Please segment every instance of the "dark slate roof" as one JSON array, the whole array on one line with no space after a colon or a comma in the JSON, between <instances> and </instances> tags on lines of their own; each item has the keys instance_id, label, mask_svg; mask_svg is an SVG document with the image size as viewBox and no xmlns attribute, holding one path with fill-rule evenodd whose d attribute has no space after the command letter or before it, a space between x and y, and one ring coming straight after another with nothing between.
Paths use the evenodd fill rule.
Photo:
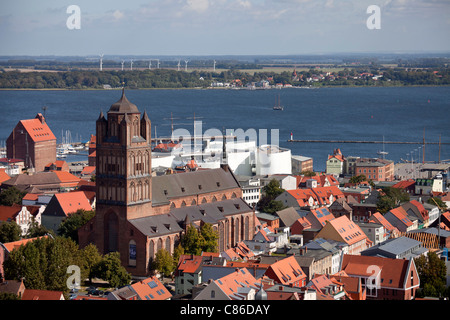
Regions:
<instances>
[{"instance_id":1,"label":"dark slate roof","mask_svg":"<svg viewBox=\"0 0 450 320\"><path fill-rule=\"evenodd\" d=\"M276 214L280 219L280 226L284 226L291 227L293 223L299 219L300 217L299 213L292 207L287 208L276 212Z\"/></svg>"},{"instance_id":2,"label":"dark slate roof","mask_svg":"<svg viewBox=\"0 0 450 320\"><path fill-rule=\"evenodd\" d=\"M154 237L181 232L183 229L185 221L193 222L202 220L205 223L214 224L228 216L252 211L252 209L245 201L240 198L235 198L233 199L204 204L172 209L169 214L158 215L135 219L129 220L129 222L145 235L149 237Z\"/></svg>"},{"instance_id":3,"label":"dark slate roof","mask_svg":"<svg viewBox=\"0 0 450 320\"><path fill-rule=\"evenodd\" d=\"M161 215L157 215L141 218L129 220L130 223L137 228L140 232L149 237L154 237L169 234L181 232L183 230L176 219L172 215L168 214L163 214Z\"/></svg>"},{"instance_id":4,"label":"dark slate roof","mask_svg":"<svg viewBox=\"0 0 450 320\"><path fill-rule=\"evenodd\" d=\"M200 195L208 193L231 189L240 187L237 181L231 171L226 171L220 168L215 169L204 170L152 177L152 197L153 205L160 205L169 203L171 198L175 199L176 198L195 195ZM201 198L199 198L199 202L201 202ZM216 199L219 201L222 199Z\"/></svg>"},{"instance_id":5,"label":"dark slate roof","mask_svg":"<svg viewBox=\"0 0 450 320\"><path fill-rule=\"evenodd\" d=\"M136 105L132 103L127 99L123 89L121 98L115 103L111 105L110 109L109 109L108 113L140 113Z\"/></svg>"},{"instance_id":6,"label":"dark slate roof","mask_svg":"<svg viewBox=\"0 0 450 320\"><path fill-rule=\"evenodd\" d=\"M239 214L248 212L253 210L245 201L240 198L235 198L227 200L220 201L192 206L188 206L176 209L172 209L170 213L178 221L184 221L187 215L191 222L198 221L202 221L206 223L214 224L221 220L223 220L226 216Z\"/></svg>"}]
</instances>

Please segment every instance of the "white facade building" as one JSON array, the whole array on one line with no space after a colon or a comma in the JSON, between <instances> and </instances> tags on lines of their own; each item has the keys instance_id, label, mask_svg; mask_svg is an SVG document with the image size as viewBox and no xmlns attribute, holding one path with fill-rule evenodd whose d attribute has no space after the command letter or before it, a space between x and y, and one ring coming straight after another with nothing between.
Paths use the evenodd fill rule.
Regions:
<instances>
[{"instance_id":1,"label":"white facade building","mask_svg":"<svg viewBox=\"0 0 450 320\"><path fill-rule=\"evenodd\" d=\"M257 149L257 153L256 174L259 175L289 174L292 174L291 154L291 150L274 145L262 145Z\"/></svg>"}]
</instances>

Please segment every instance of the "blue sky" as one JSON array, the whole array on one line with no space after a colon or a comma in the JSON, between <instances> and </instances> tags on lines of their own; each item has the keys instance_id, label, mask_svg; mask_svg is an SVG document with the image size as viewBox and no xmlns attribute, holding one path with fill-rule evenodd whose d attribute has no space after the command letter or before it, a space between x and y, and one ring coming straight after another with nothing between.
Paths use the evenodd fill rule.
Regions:
<instances>
[{"instance_id":1,"label":"blue sky","mask_svg":"<svg viewBox=\"0 0 450 320\"><path fill-rule=\"evenodd\" d=\"M450 0L126 0L69 0L43 0L39 1L1 0L0 5L0 55L89 55L103 53L107 55L191 55L294 54L368 52L435 52L450 51ZM65 12L70 5L78 5L81 11L81 30L69 30L65 24L70 15ZM369 5L380 6L381 30L369 30L365 24L370 15L366 11Z\"/></svg>"}]
</instances>

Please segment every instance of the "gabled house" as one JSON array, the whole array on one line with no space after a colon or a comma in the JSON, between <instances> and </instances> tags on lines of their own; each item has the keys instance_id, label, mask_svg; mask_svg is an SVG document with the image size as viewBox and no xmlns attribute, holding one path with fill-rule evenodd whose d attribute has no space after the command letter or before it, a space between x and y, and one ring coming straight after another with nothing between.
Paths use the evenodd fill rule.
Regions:
<instances>
[{"instance_id":1,"label":"gabled house","mask_svg":"<svg viewBox=\"0 0 450 320\"><path fill-rule=\"evenodd\" d=\"M366 300L366 291L362 284L361 278L357 277L351 277L349 276L342 270L337 273L331 276L338 281L343 284L347 300Z\"/></svg>"},{"instance_id":2,"label":"gabled house","mask_svg":"<svg viewBox=\"0 0 450 320\"><path fill-rule=\"evenodd\" d=\"M49 229L54 230L58 230L59 226L63 220L67 218L70 214L74 213L78 210L82 210L89 211L93 209L86 195L83 191L75 191L77 192L56 193L52 198L46 208L42 214L42 225Z\"/></svg>"},{"instance_id":3,"label":"gabled house","mask_svg":"<svg viewBox=\"0 0 450 320\"><path fill-rule=\"evenodd\" d=\"M44 210L45 210L45 206L31 206L19 205L15 204L12 206L0 206L0 222L4 221L9 222L13 221L17 223L21 228L23 237L27 232L33 220L37 222L39 226L41 223L41 216Z\"/></svg>"},{"instance_id":4,"label":"gabled house","mask_svg":"<svg viewBox=\"0 0 450 320\"><path fill-rule=\"evenodd\" d=\"M328 186L326 187L322 187L312 188L311 191L316 195L320 205L329 207L335 200L340 199L345 199L345 196L343 192L336 186Z\"/></svg>"},{"instance_id":5,"label":"gabled house","mask_svg":"<svg viewBox=\"0 0 450 320\"><path fill-rule=\"evenodd\" d=\"M192 287L202 282L201 272L202 256L190 255L181 255L175 272L175 292L178 294L187 294L192 293Z\"/></svg>"},{"instance_id":6,"label":"gabled house","mask_svg":"<svg viewBox=\"0 0 450 320\"><path fill-rule=\"evenodd\" d=\"M147 300L151 301L160 300L171 300L172 294L164 286L158 278L154 276L142 280L113 291L107 295L107 300Z\"/></svg>"},{"instance_id":7,"label":"gabled house","mask_svg":"<svg viewBox=\"0 0 450 320\"><path fill-rule=\"evenodd\" d=\"M20 159L24 160L26 168L33 168L36 172L43 171L46 164L56 161L56 138L47 124L44 116L39 112L34 119L20 120L14 128L10 135L6 140L7 158Z\"/></svg>"},{"instance_id":8,"label":"gabled house","mask_svg":"<svg viewBox=\"0 0 450 320\"><path fill-rule=\"evenodd\" d=\"M302 287L306 285L307 278L305 273L304 273L293 255L271 264L271 265L264 274L269 278L272 279L277 283L285 285L291 285L297 287Z\"/></svg>"},{"instance_id":9,"label":"gabled house","mask_svg":"<svg viewBox=\"0 0 450 320\"><path fill-rule=\"evenodd\" d=\"M346 255L343 256L341 269L346 272L347 276L360 278L363 286L366 290L366 295L367 299L385 300L410 300L414 299L416 291L419 287L420 281L416 267L413 259L408 260L404 259L397 259L356 255Z\"/></svg>"},{"instance_id":10,"label":"gabled house","mask_svg":"<svg viewBox=\"0 0 450 320\"><path fill-rule=\"evenodd\" d=\"M402 204L401 206L406 212L408 216L418 219L418 228L428 227L431 222L430 219L428 210L426 210L422 203L416 200L412 200L410 201Z\"/></svg>"},{"instance_id":11,"label":"gabled house","mask_svg":"<svg viewBox=\"0 0 450 320\"><path fill-rule=\"evenodd\" d=\"M369 221L370 222L378 223L382 225L387 233L383 236L385 238L396 237L399 235L400 231L389 222L380 212L375 212L371 217Z\"/></svg>"},{"instance_id":12,"label":"gabled house","mask_svg":"<svg viewBox=\"0 0 450 320\"><path fill-rule=\"evenodd\" d=\"M315 290L320 294L327 295L331 296L334 300L343 300L346 294L344 290L344 284L333 277L317 274L310 280L306 286Z\"/></svg>"},{"instance_id":13,"label":"gabled house","mask_svg":"<svg viewBox=\"0 0 450 320\"><path fill-rule=\"evenodd\" d=\"M27 289L25 289L21 300L65 300L64 296L62 291L41 290Z\"/></svg>"},{"instance_id":14,"label":"gabled house","mask_svg":"<svg viewBox=\"0 0 450 320\"><path fill-rule=\"evenodd\" d=\"M255 300L255 293L259 291L261 286L253 276L245 267L241 269L236 269L236 271L216 280L210 280L204 289L194 297L194 300Z\"/></svg>"},{"instance_id":15,"label":"gabled house","mask_svg":"<svg viewBox=\"0 0 450 320\"><path fill-rule=\"evenodd\" d=\"M327 160L326 163L326 173L329 174L339 175L344 173L344 166L345 158L342 153L340 149L334 149L333 154L334 155L329 155Z\"/></svg>"},{"instance_id":16,"label":"gabled house","mask_svg":"<svg viewBox=\"0 0 450 320\"><path fill-rule=\"evenodd\" d=\"M301 217L294 222L291 227L290 230L291 235L301 235L305 229L307 229L311 228L311 223L305 218L307 217Z\"/></svg>"},{"instance_id":17,"label":"gabled house","mask_svg":"<svg viewBox=\"0 0 450 320\"><path fill-rule=\"evenodd\" d=\"M244 242L247 247L252 251L254 255L265 253L272 253L276 251L277 247L277 239L273 236L274 234L270 227L263 227L261 226L254 236L252 240L245 240ZM228 259L226 260L237 260L241 258L237 252L231 248L225 251L221 254Z\"/></svg>"},{"instance_id":18,"label":"gabled house","mask_svg":"<svg viewBox=\"0 0 450 320\"><path fill-rule=\"evenodd\" d=\"M320 238L329 239L340 242L344 242L348 245L348 249L347 253L352 254L358 254L362 251L371 246L371 242L363 231L354 222L350 220L345 216L342 216L335 219L327 221L325 225L315 238L315 239Z\"/></svg>"},{"instance_id":19,"label":"gabled house","mask_svg":"<svg viewBox=\"0 0 450 320\"><path fill-rule=\"evenodd\" d=\"M287 207L300 208L316 208L320 206L319 200L316 194L310 189L296 189L292 190L287 190L278 196L275 200L280 201Z\"/></svg>"},{"instance_id":20,"label":"gabled house","mask_svg":"<svg viewBox=\"0 0 450 320\"><path fill-rule=\"evenodd\" d=\"M305 218L308 220L311 225L311 228L314 229L320 230L321 229L325 226L326 222L335 219L334 215L325 207L321 207L319 208L310 210L310 213L307 214Z\"/></svg>"},{"instance_id":21,"label":"gabled house","mask_svg":"<svg viewBox=\"0 0 450 320\"><path fill-rule=\"evenodd\" d=\"M19 281L15 280L4 280L0 277L0 294L4 293L8 293L13 294L18 297L20 301L25 290L25 286L23 282L23 280Z\"/></svg>"},{"instance_id":22,"label":"gabled house","mask_svg":"<svg viewBox=\"0 0 450 320\"><path fill-rule=\"evenodd\" d=\"M386 220L387 220L400 231L402 232L406 232L417 229L418 227L418 219L414 217L408 215L404 208L402 207L399 207L392 209L385 214L384 216Z\"/></svg>"}]
</instances>

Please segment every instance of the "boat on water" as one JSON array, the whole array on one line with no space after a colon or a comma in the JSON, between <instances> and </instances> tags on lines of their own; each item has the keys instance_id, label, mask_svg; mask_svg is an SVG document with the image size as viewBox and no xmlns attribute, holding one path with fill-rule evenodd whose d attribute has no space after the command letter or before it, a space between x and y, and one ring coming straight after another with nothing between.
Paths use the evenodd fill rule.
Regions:
<instances>
[{"instance_id":1,"label":"boat on water","mask_svg":"<svg viewBox=\"0 0 450 320\"><path fill-rule=\"evenodd\" d=\"M384 135L383 138L383 150L380 150L376 153L379 155L383 156L383 160L384 158L387 154L389 154L386 150L385 152L384 145Z\"/></svg>"},{"instance_id":2,"label":"boat on water","mask_svg":"<svg viewBox=\"0 0 450 320\"><path fill-rule=\"evenodd\" d=\"M278 100L276 104L274 105L273 110L277 110L282 111L284 110L284 107L281 105L280 100L280 96L278 96Z\"/></svg>"}]
</instances>

